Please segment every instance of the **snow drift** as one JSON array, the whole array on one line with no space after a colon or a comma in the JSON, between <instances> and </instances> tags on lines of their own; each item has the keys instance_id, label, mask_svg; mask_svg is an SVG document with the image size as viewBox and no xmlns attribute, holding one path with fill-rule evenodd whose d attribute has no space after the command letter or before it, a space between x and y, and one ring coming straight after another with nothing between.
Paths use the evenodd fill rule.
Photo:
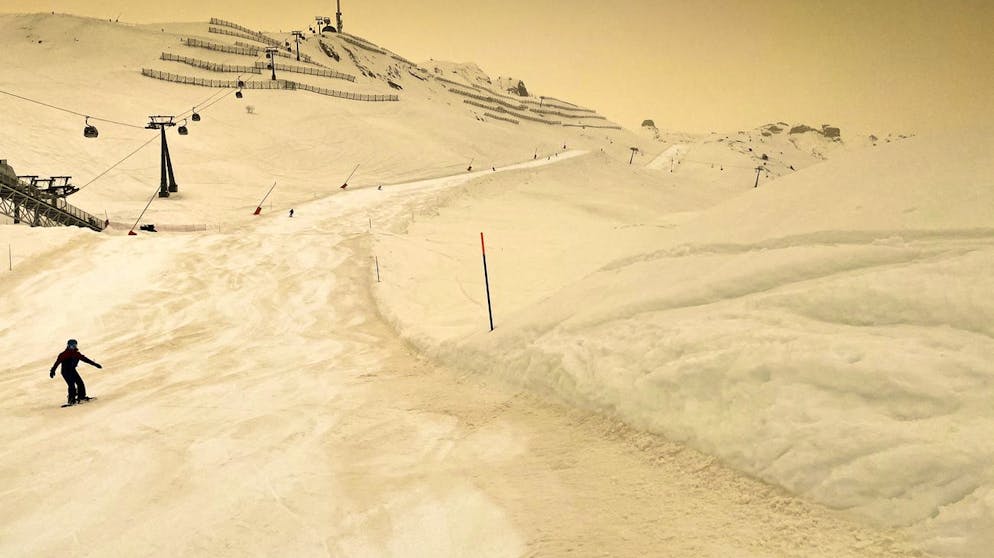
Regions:
<instances>
[{"instance_id":1,"label":"snow drift","mask_svg":"<svg viewBox=\"0 0 994 558\"><path fill-rule=\"evenodd\" d=\"M385 312L413 341L453 366L503 377L690 444L745 471L836 508L850 510L891 526L912 526L931 551L950 556L977 556L994 541L994 315L994 222L994 142L981 132L923 138L833 155L832 159L707 208L686 207L697 191L627 178L596 190L578 165L571 181L545 170L499 186L500 193L467 195L441 208L439 216L412 226L407 240L383 237L380 249L393 277L381 294ZM486 231L493 248L488 253L498 326L492 334L481 328L482 278L467 238L473 225ZM610 199L628 210L569 218L584 203L603 206ZM410 261L425 256L438 266L418 269L392 259L402 249ZM526 218L555 211L561 219ZM539 192L547 205L533 208Z\"/></svg>"}]
</instances>

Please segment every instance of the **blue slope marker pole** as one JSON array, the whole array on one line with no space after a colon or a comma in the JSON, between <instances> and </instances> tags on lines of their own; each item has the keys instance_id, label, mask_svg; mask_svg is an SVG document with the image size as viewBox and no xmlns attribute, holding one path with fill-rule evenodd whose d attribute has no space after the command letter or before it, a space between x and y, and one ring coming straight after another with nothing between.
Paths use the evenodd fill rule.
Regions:
<instances>
[{"instance_id":1,"label":"blue slope marker pole","mask_svg":"<svg viewBox=\"0 0 994 558\"><path fill-rule=\"evenodd\" d=\"M490 331L494 331L490 293L486 259L484 239L483 231L480 233L481 243L481 248L482 254L486 288L488 308Z\"/></svg>"}]
</instances>

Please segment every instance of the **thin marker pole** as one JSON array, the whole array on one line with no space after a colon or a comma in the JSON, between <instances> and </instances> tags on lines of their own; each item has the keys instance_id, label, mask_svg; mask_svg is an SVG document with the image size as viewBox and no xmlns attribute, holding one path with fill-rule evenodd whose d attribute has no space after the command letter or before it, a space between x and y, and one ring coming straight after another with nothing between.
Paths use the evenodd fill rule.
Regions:
<instances>
[{"instance_id":1,"label":"thin marker pole","mask_svg":"<svg viewBox=\"0 0 994 558\"><path fill-rule=\"evenodd\" d=\"M134 232L134 228L139 225L138 224L152 202L159 190L156 190L150 198L145 207L136 220L136 221L129 231L128 236L137 236L137 233Z\"/></svg>"},{"instance_id":2,"label":"thin marker pole","mask_svg":"<svg viewBox=\"0 0 994 558\"><path fill-rule=\"evenodd\" d=\"M353 170L348 176L342 186L340 186L341 189L345 189L348 185L349 180L351 179L361 164L357 164Z\"/></svg>"},{"instance_id":3,"label":"thin marker pole","mask_svg":"<svg viewBox=\"0 0 994 558\"><path fill-rule=\"evenodd\" d=\"M374 256L375 268L376 268L377 282L381 282L380 278L380 274L378 264L378 257Z\"/></svg>"},{"instance_id":4,"label":"thin marker pole","mask_svg":"<svg viewBox=\"0 0 994 558\"><path fill-rule=\"evenodd\" d=\"M484 239L483 231L480 233L481 245L481 249L483 260L486 290L488 306L488 313L489 317L490 331L494 330L491 301L489 286L488 273L486 259Z\"/></svg>"},{"instance_id":5,"label":"thin marker pole","mask_svg":"<svg viewBox=\"0 0 994 558\"><path fill-rule=\"evenodd\" d=\"M260 202L255 211L253 215L257 215L261 214L262 206L276 186L278 180L274 180L274 183ZM271 210L271 203L270 208Z\"/></svg>"}]
</instances>

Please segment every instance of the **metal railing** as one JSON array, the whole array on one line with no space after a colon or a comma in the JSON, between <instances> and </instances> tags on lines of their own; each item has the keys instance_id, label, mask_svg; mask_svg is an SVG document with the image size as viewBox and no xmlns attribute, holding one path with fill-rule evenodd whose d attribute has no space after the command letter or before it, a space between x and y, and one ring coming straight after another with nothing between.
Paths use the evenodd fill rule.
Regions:
<instances>
[{"instance_id":1,"label":"metal railing","mask_svg":"<svg viewBox=\"0 0 994 558\"><path fill-rule=\"evenodd\" d=\"M493 111L499 112L502 110L500 107L488 105L476 101L471 99L464 99L463 102L467 104L488 110Z\"/></svg>"},{"instance_id":2,"label":"metal railing","mask_svg":"<svg viewBox=\"0 0 994 558\"><path fill-rule=\"evenodd\" d=\"M497 107L501 113L505 113L521 119L538 122L551 125L560 125L562 121L555 121L547 120L543 118L538 118L508 110L503 107Z\"/></svg>"},{"instance_id":3,"label":"metal railing","mask_svg":"<svg viewBox=\"0 0 994 558\"><path fill-rule=\"evenodd\" d=\"M233 32L226 30L215 30L214 26L210 28L210 31L230 35L239 36L268 44L272 46L281 46L280 42L267 36L261 32L256 31L240 25L221 19L212 17L210 20L210 25L218 25L230 28L239 31L243 35L237 35Z\"/></svg>"},{"instance_id":4,"label":"metal railing","mask_svg":"<svg viewBox=\"0 0 994 558\"><path fill-rule=\"evenodd\" d=\"M496 115L489 112L485 112L484 115L485 116L495 119L511 123L516 125L519 124L519 121L509 118Z\"/></svg>"},{"instance_id":5,"label":"metal railing","mask_svg":"<svg viewBox=\"0 0 994 558\"><path fill-rule=\"evenodd\" d=\"M620 126L616 125L602 125L580 124L570 124L564 123L563 126L566 127L591 128L600 129L615 129L619 130L624 129Z\"/></svg>"},{"instance_id":6,"label":"metal railing","mask_svg":"<svg viewBox=\"0 0 994 558\"><path fill-rule=\"evenodd\" d=\"M503 106L510 109L519 110L528 110L524 105L514 105L495 97L478 95L461 90L452 88L449 88L448 91L464 96L472 98L481 101L488 102Z\"/></svg>"},{"instance_id":7,"label":"metal railing","mask_svg":"<svg viewBox=\"0 0 994 558\"><path fill-rule=\"evenodd\" d=\"M278 80L243 81L242 89L270 89L303 90L325 95L349 100L383 102L392 102L399 101L399 97L395 95L362 94L317 87L289 80L278 79ZM238 88L238 82L234 80L220 80L208 79L185 76L143 68L142 75L156 79L178 83L209 87L228 88Z\"/></svg>"},{"instance_id":8,"label":"metal railing","mask_svg":"<svg viewBox=\"0 0 994 558\"><path fill-rule=\"evenodd\" d=\"M288 53L281 48L276 51L277 56L284 58L291 59L295 58L295 54ZM254 49L259 49L260 56L264 52L254 45L252 45L239 41L235 41L235 45L244 48ZM314 61L308 56L305 54L301 54L301 61L323 67L322 65Z\"/></svg>"},{"instance_id":9,"label":"metal railing","mask_svg":"<svg viewBox=\"0 0 994 558\"><path fill-rule=\"evenodd\" d=\"M237 37L260 42L269 46L278 47L282 47L282 43L269 37L236 31L219 27L210 26L208 30L211 33Z\"/></svg>"},{"instance_id":10,"label":"metal railing","mask_svg":"<svg viewBox=\"0 0 994 558\"><path fill-rule=\"evenodd\" d=\"M436 76L432 76L437 80L451 85L462 87L468 87L468 85L463 83L459 83L448 79L443 77Z\"/></svg>"},{"instance_id":11,"label":"metal railing","mask_svg":"<svg viewBox=\"0 0 994 558\"><path fill-rule=\"evenodd\" d=\"M179 62L203 69L216 72L239 73L248 73L261 74L261 69L256 66L248 66L220 64L204 60L177 55L170 53L164 52L160 55L162 60Z\"/></svg>"},{"instance_id":12,"label":"metal railing","mask_svg":"<svg viewBox=\"0 0 994 558\"><path fill-rule=\"evenodd\" d=\"M571 114L561 112L553 110L547 110L539 108L529 108L529 110L536 113L552 115L575 119L595 119L606 120L606 117L592 113L576 114L575 113Z\"/></svg>"},{"instance_id":13,"label":"metal railing","mask_svg":"<svg viewBox=\"0 0 994 558\"><path fill-rule=\"evenodd\" d=\"M416 67L418 65L413 62L396 54L392 53L390 53L390 57L400 62Z\"/></svg>"},{"instance_id":14,"label":"metal railing","mask_svg":"<svg viewBox=\"0 0 994 558\"><path fill-rule=\"evenodd\" d=\"M383 55L388 55L389 53L381 48L374 45L363 39L350 35L339 33L339 37L343 40L360 48Z\"/></svg>"},{"instance_id":15,"label":"metal railing","mask_svg":"<svg viewBox=\"0 0 994 558\"><path fill-rule=\"evenodd\" d=\"M234 46L215 43L194 38L184 38L183 43L187 46L199 48L203 48L220 52L257 57L262 50L261 47L248 45L244 46Z\"/></svg>"},{"instance_id":16,"label":"metal railing","mask_svg":"<svg viewBox=\"0 0 994 558\"><path fill-rule=\"evenodd\" d=\"M12 218L26 222L34 226L51 226L62 225L86 227L98 231L104 230L104 221L66 202L64 198L52 196L16 178L12 178L5 174L0 174L0 211Z\"/></svg>"},{"instance_id":17,"label":"metal railing","mask_svg":"<svg viewBox=\"0 0 994 558\"><path fill-rule=\"evenodd\" d=\"M351 75L342 73L328 69L310 68L306 67L282 64L276 63L276 71L284 71L339 79L354 82L356 78ZM260 71L267 68L267 62L255 62L255 69Z\"/></svg>"},{"instance_id":18,"label":"metal railing","mask_svg":"<svg viewBox=\"0 0 994 558\"><path fill-rule=\"evenodd\" d=\"M399 97L395 95L362 94L335 90L311 86L307 84L298 83L296 88L324 95L346 99L360 101L383 102L394 102L399 101Z\"/></svg>"}]
</instances>

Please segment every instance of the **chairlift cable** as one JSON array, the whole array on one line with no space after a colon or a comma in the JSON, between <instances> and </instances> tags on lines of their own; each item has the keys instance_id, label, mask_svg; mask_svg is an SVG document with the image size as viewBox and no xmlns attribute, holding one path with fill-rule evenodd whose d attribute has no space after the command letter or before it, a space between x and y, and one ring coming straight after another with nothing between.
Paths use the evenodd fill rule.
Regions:
<instances>
[{"instance_id":1,"label":"chairlift cable","mask_svg":"<svg viewBox=\"0 0 994 558\"><path fill-rule=\"evenodd\" d=\"M142 218L156 196L159 191L158 185L144 208L138 217L135 223L131 228L129 232L129 236L134 234L134 228L137 227Z\"/></svg>"},{"instance_id":2,"label":"chairlift cable","mask_svg":"<svg viewBox=\"0 0 994 558\"><path fill-rule=\"evenodd\" d=\"M104 171L79 188L77 192L85 188L109 172L142 149L151 143L159 137L159 134L156 134L136 149Z\"/></svg>"},{"instance_id":3,"label":"chairlift cable","mask_svg":"<svg viewBox=\"0 0 994 558\"><path fill-rule=\"evenodd\" d=\"M193 106L193 108L177 115L177 118L181 118L187 115L192 113L197 112L197 109L202 110L210 105L206 104L216 96L224 92L223 88L222 90L214 92L206 98L201 101Z\"/></svg>"},{"instance_id":4,"label":"chairlift cable","mask_svg":"<svg viewBox=\"0 0 994 558\"><path fill-rule=\"evenodd\" d=\"M145 129L143 127L112 120L88 115L68 109L33 99L2 90L0 90L1 93L30 102L67 113L72 114L93 120L105 122L128 127L140 129Z\"/></svg>"},{"instance_id":5,"label":"chairlift cable","mask_svg":"<svg viewBox=\"0 0 994 558\"><path fill-rule=\"evenodd\" d=\"M226 93L220 97L203 106L198 109L199 111L203 111L209 108L229 95L238 90L236 89L228 89Z\"/></svg>"}]
</instances>

